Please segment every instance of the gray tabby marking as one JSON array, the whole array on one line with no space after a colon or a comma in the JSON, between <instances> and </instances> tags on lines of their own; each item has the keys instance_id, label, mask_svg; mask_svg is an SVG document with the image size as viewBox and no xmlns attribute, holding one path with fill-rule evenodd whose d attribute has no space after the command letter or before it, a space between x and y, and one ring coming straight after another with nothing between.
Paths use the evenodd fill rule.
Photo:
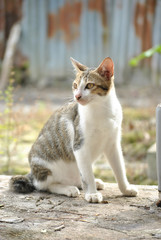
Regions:
<instances>
[{"instance_id":1,"label":"gray tabby marking","mask_svg":"<svg viewBox=\"0 0 161 240\"><path fill-rule=\"evenodd\" d=\"M39 135L30 152L29 157L30 163L32 160L30 159L34 156L43 159L50 162L52 161L56 161L62 159L68 162L72 161L76 161L74 156L73 151L80 149L84 142L81 130L79 124L80 118L79 120L78 108L77 103L74 102L64 106L53 114L44 127L41 131ZM72 147L70 134L67 125L67 121L71 121L73 123L74 133L74 140L73 145Z\"/></svg>"}]
</instances>

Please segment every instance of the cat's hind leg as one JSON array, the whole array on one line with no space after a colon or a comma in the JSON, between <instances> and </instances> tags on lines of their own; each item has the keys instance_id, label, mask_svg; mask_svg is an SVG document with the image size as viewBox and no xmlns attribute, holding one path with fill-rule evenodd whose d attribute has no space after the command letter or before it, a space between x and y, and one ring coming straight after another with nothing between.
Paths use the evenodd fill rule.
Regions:
<instances>
[{"instance_id":1,"label":"cat's hind leg","mask_svg":"<svg viewBox=\"0 0 161 240\"><path fill-rule=\"evenodd\" d=\"M75 187L81 185L80 178L81 177L77 177L73 174L78 172L78 176L80 174L76 168L76 164L68 163L66 163L60 160L52 163L46 162L42 159L38 158L33 158L32 161L31 167L33 175L33 184L36 189L42 191L47 191L51 193L57 193L55 194L65 195L69 197L77 197L80 193L77 187Z\"/></svg>"},{"instance_id":2,"label":"cat's hind leg","mask_svg":"<svg viewBox=\"0 0 161 240\"><path fill-rule=\"evenodd\" d=\"M75 186L72 186L59 183L54 183L51 177L47 177L49 178L47 180L42 182L43 181L39 181L35 179L34 181L34 185L37 190L48 191L48 192L57 194L64 195L70 197L77 197L80 193L79 189Z\"/></svg>"},{"instance_id":3,"label":"cat's hind leg","mask_svg":"<svg viewBox=\"0 0 161 240\"><path fill-rule=\"evenodd\" d=\"M99 190L103 190L105 187L105 183L100 179L95 179L96 189ZM78 189L82 190L84 188L82 187L84 186L80 185L79 184Z\"/></svg>"},{"instance_id":4,"label":"cat's hind leg","mask_svg":"<svg viewBox=\"0 0 161 240\"><path fill-rule=\"evenodd\" d=\"M80 193L79 189L77 187L68 185L58 184L51 184L48 188L49 192L58 194L63 195L70 197L77 197Z\"/></svg>"},{"instance_id":5,"label":"cat's hind leg","mask_svg":"<svg viewBox=\"0 0 161 240\"><path fill-rule=\"evenodd\" d=\"M96 187L97 190L103 190L105 187L105 183L100 179L95 179Z\"/></svg>"}]
</instances>

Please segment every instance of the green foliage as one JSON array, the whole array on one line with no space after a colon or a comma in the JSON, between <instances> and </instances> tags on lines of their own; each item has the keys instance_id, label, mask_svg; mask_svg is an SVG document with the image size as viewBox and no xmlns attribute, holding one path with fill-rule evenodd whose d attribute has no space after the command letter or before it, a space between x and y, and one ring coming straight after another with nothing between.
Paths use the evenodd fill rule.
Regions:
<instances>
[{"instance_id":1,"label":"green foliage","mask_svg":"<svg viewBox=\"0 0 161 240\"><path fill-rule=\"evenodd\" d=\"M124 152L125 157L129 162L133 162L137 161L142 162L146 157L147 151L149 147L155 143L155 137L156 139L155 132L155 123L153 119L155 115L155 110L150 108L144 109L124 108L124 114L122 139L122 144Z\"/></svg>"},{"instance_id":2,"label":"green foliage","mask_svg":"<svg viewBox=\"0 0 161 240\"><path fill-rule=\"evenodd\" d=\"M1 148L0 151L0 155L5 155L6 157L6 164L5 169L6 167L6 172L9 173L10 171L11 157L12 151L14 148L16 144L17 140L15 136L14 135L14 126L15 124L13 116L13 92L14 88L13 85L14 81L13 77L14 73L13 71L11 74L11 77L9 81L9 84L7 88L4 92L0 92L0 100L4 101L4 106L5 104L4 111L3 109L1 113L0 111L0 144Z\"/></svg>"},{"instance_id":3,"label":"green foliage","mask_svg":"<svg viewBox=\"0 0 161 240\"><path fill-rule=\"evenodd\" d=\"M29 77L29 63L28 61L24 61L19 65L21 66L16 67L18 66L14 66L15 77L16 83L22 85L26 84Z\"/></svg>"},{"instance_id":4,"label":"green foliage","mask_svg":"<svg viewBox=\"0 0 161 240\"><path fill-rule=\"evenodd\" d=\"M137 56L131 59L129 63L132 67L136 67L142 59L148 58L152 56L152 55L156 53L160 53L161 55L161 45L160 45L153 47L149 49L148 50L143 52Z\"/></svg>"}]
</instances>

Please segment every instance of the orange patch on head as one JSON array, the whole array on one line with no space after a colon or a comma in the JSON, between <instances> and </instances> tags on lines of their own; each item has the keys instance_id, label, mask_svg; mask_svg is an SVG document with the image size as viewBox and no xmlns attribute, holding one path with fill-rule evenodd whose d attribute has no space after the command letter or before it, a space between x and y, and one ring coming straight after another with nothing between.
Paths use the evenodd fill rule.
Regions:
<instances>
[{"instance_id":1,"label":"orange patch on head","mask_svg":"<svg viewBox=\"0 0 161 240\"><path fill-rule=\"evenodd\" d=\"M82 73L80 72L78 72L74 81L72 87L73 90L77 89L80 84L82 76ZM77 87L76 88L76 86L77 86Z\"/></svg>"},{"instance_id":2,"label":"orange patch on head","mask_svg":"<svg viewBox=\"0 0 161 240\"><path fill-rule=\"evenodd\" d=\"M105 58L98 67L99 68L94 69L90 69L73 59L71 59L72 63L76 70L77 71L76 78L73 83L73 90L77 89L79 86L82 79L83 77L84 81L84 84L86 84L84 87L85 91L87 88L92 94L96 94L100 96L104 96L108 93L111 88L113 84L114 66L114 64L111 58L107 57L109 58Z\"/></svg>"}]
</instances>

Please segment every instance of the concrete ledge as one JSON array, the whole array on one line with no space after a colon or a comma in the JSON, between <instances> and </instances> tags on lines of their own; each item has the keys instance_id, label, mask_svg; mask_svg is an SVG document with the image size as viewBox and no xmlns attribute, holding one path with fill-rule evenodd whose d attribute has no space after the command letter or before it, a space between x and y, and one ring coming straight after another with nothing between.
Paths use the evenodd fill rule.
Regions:
<instances>
[{"instance_id":1,"label":"concrete ledge","mask_svg":"<svg viewBox=\"0 0 161 240\"><path fill-rule=\"evenodd\" d=\"M156 202L158 199L158 195L157 186L138 186L139 190L139 196L131 198L121 196L116 184L111 184L107 183L105 190L102 191L104 198L104 203L100 204L90 204L85 201L82 192L79 198L69 198L52 194L36 192L24 195L20 194L15 194L8 191L8 186L9 176L0 176L0 240L32 240L38 240L42 239L51 240L55 239L59 240L80 239L89 239L93 240L104 239L112 240L119 239L125 240L152 239L161 239L161 209L156 207Z\"/></svg>"}]
</instances>

